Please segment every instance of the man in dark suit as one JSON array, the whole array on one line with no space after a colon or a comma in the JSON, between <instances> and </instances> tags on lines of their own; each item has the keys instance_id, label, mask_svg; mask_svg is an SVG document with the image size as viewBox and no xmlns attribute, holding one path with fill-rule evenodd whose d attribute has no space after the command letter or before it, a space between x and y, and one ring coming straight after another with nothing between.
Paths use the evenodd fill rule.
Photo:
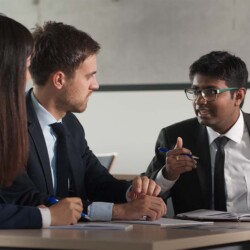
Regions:
<instances>
[{"instance_id":1,"label":"man in dark suit","mask_svg":"<svg viewBox=\"0 0 250 250\"><path fill-rule=\"evenodd\" d=\"M50 196L59 198L76 196L81 198L84 203L84 209L92 219L100 220L121 219L138 219L145 216L152 220L158 219L166 213L166 206L162 199L156 196L160 193L160 187L153 181L145 177L136 177L132 183L115 179L100 163L88 146L83 127L72 112L82 112L86 109L89 96L100 87L96 79L96 57L100 47L89 35L71 26L60 23L48 22L42 27L37 28L34 33L35 47L31 60L30 70L34 83L34 88L29 91L26 96L30 150L26 174L19 176L11 187L2 191L2 195L7 200L14 200L19 204L31 205L48 204ZM60 126L60 131L54 128Z\"/></svg>"},{"instance_id":2,"label":"man in dark suit","mask_svg":"<svg viewBox=\"0 0 250 250\"><path fill-rule=\"evenodd\" d=\"M192 101L196 117L191 119L180 122L162 129L157 140L155 148L155 156L152 160L145 174L155 180L162 188L162 194L165 198L172 197L173 206L176 214L198 209L208 209L225 210L239 212L245 212L250 210L250 155L249 151L250 145L250 115L241 111L245 96L247 87L248 72L245 63L239 58L226 52L215 51L201 57L190 66L190 80L193 82L191 88L185 90L187 98ZM219 167L216 158L217 150L216 138L221 138L223 137L227 138L224 148L224 156L218 155L219 162L224 158L220 174L217 174ZM224 208L216 205L225 198L224 204ZM216 178L222 177L219 182L220 188L216 186L218 182ZM166 152L169 149L168 153L163 153L163 148ZM196 156L200 159L195 159L192 155Z\"/></svg>"}]
</instances>

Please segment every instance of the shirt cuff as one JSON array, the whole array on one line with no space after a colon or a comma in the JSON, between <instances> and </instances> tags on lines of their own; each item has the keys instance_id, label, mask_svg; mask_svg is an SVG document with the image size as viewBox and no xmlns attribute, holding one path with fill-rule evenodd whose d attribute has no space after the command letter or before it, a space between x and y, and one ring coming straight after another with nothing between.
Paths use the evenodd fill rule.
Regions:
<instances>
[{"instance_id":1,"label":"shirt cuff","mask_svg":"<svg viewBox=\"0 0 250 250\"><path fill-rule=\"evenodd\" d=\"M41 212L42 222L42 228L45 228L51 226L51 216L50 209L46 207L47 208L39 208L40 212Z\"/></svg>"},{"instance_id":2,"label":"shirt cuff","mask_svg":"<svg viewBox=\"0 0 250 250\"><path fill-rule=\"evenodd\" d=\"M169 191L173 187L177 180L168 180L163 176L162 171L164 167L165 169L165 164L164 166L158 173L155 179L155 181L161 188L161 193L163 194Z\"/></svg>"},{"instance_id":3,"label":"shirt cuff","mask_svg":"<svg viewBox=\"0 0 250 250\"><path fill-rule=\"evenodd\" d=\"M92 202L88 207L88 214L91 219L91 220L96 221L111 221L112 219L112 215L113 205L114 205L113 203L101 202Z\"/></svg>"}]
</instances>

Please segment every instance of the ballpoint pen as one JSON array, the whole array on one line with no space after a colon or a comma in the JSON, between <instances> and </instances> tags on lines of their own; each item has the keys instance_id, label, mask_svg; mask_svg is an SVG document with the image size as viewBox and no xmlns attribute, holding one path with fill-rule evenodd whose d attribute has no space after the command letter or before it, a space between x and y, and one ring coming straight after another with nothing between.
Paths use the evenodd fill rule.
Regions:
<instances>
[{"instance_id":1,"label":"ballpoint pen","mask_svg":"<svg viewBox=\"0 0 250 250\"><path fill-rule=\"evenodd\" d=\"M59 202L59 200L54 197L50 197L52 196L48 197L48 202L52 204L55 204ZM91 218L86 214L82 212L81 215L82 219L86 219L85 220L91 221Z\"/></svg>"},{"instance_id":2,"label":"ballpoint pen","mask_svg":"<svg viewBox=\"0 0 250 250\"><path fill-rule=\"evenodd\" d=\"M170 149L163 147L158 147L158 150L163 153L167 153ZM184 153L180 155L185 155L193 159L198 159L200 158L191 154L187 154Z\"/></svg>"}]
</instances>

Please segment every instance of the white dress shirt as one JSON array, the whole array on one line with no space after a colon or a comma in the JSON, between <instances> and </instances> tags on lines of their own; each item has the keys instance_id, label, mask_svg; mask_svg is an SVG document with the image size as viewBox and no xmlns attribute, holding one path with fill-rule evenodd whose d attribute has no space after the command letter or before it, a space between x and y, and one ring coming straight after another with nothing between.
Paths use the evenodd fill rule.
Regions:
<instances>
[{"instance_id":1,"label":"white dress shirt","mask_svg":"<svg viewBox=\"0 0 250 250\"><path fill-rule=\"evenodd\" d=\"M44 136L49 156L49 160L50 164L54 191L56 190L57 183L56 176L56 167L55 160L56 162L55 155L56 135L50 125L51 124L57 122L61 122L61 120L57 121L37 100L32 92L31 96L33 105L38 119ZM93 202L88 208L88 215L94 220L103 220L107 221L112 219L112 215L113 203L101 202ZM42 212L43 223L47 226L49 222L50 224L51 218L47 219L49 209L43 213L42 209L39 210Z\"/></svg>"},{"instance_id":2,"label":"white dress shirt","mask_svg":"<svg viewBox=\"0 0 250 250\"><path fill-rule=\"evenodd\" d=\"M224 148L225 152L225 157L224 172L226 189L227 205L227 211L234 212L250 212L250 138L249 133L245 124L242 112L240 112L240 115L237 121L234 125L228 132L223 135L226 136L230 139ZM213 187L214 167L215 163L215 157L217 149L216 145L213 141L220 135L209 127L207 127L210 150L212 171L212 187ZM159 171L156 177L156 182L161 186L162 190L162 195L167 192L172 188L176 181L169 181L162 175L162 171ZM214 192L213 188L212 189L212 197L214 197ZM212 200L212 205L214 208L214 200Z\"/></svg>"},{"instance_id":3,"label":"white dress shirt","mask_svg":"<svg viewBox=\"0 0 250 250\"><path fill-rule=\"evenodd\" d=\"M225 155L224 171L225 183L225 188L227 200L226 204L227 208L227 211L234 212L250 212L250 140L249 133L245 124L242 112L240 112L240 115L237 121L231 129L226 133L220 136L225 136L230 139L224 147ZM215 157L217 149L216 145L214 141L220 135L209 127L207 127L209 142L211 159L212 173L212 186L213 188L214 171L215 161ZM214 202L212 199L212 206L214 206ZM214 194L214 190L212 189L212 194Z\"/></svg>"},{"instance_id":4,"label":"white dress shirt","mask_svg":"<svg viewBox=\"0 0 250 250\"><path fill-rule=\"evenodd\" d=\"M178 179L174 180L169 180L164 177L162 172L163 170L166 166L164 165L161 170L162 171L159 171L155 179L155 181L161 188L161 196L164 197L165 197L167 192L170 191L170 190L174 185Z\"/></svg>"}]
</instances>

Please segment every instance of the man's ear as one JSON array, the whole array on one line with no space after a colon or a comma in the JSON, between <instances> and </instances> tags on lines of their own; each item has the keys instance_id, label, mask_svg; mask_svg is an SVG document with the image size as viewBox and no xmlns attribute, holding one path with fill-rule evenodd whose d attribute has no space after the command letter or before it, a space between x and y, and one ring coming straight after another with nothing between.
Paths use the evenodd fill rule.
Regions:
<instances>
[{"instance_id":1,"label":"man's ear","mask_svg":"<svg viewBox=\"0 0 250 250\"><path fill-rule=\"evenodd\" d=\"M55 88L59 90L62 89L65 83L65 77L66 77L64 73L62 71L58 71L52 74L52 81Z\"/></svg>"},{"instance_id":2,"label":"man's ear","mask_svg":"<svg viewBox=\"0 0 250 250\"><path fill-rule=\"evenodd\" d=\"M236 94L236 105L239 106L240 106L240 105L243 101L245 97L246 93L246 89L245 88L241 88L239 89L235 92Z\"/></svg>"}]
</instances>

